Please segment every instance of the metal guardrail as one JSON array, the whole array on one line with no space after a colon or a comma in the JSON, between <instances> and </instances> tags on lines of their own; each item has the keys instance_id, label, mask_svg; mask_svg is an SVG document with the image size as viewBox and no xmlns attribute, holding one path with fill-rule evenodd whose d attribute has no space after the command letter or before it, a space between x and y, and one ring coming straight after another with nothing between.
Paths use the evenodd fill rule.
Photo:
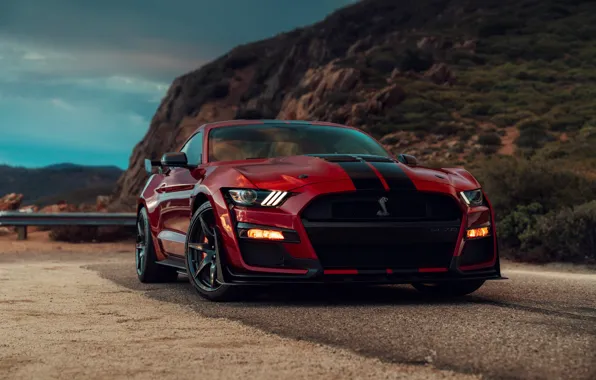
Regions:
<instances>
[{"instance_id":1,"label":"metal guardrail","mask_svg":"<svg viewBox=\"0 0 596 380\"><path fill-rule=\"evenodd\" d=\"M0 226L13 226L18 227L18 240L27 240L27 226L135 226L137 215L134 213L110 213L88 212L54 213L34 213L14 211L2 211L0 214Z\"/></svg>"}]
</instances>

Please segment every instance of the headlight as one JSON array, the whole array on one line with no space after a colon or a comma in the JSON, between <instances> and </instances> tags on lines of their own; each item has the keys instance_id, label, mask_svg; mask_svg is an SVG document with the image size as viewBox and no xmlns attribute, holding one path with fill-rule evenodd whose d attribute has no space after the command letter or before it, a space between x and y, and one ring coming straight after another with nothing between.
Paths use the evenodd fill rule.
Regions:
<instances>
[{"instance_id":1,"label":"headlight","mask_svg":"<svg viewBox=\"0 0 596 380\"><path fill-rule=\"evenodd\" d=\"M481 189L475 189L477 190L462 191L460 194L465 203L470 206L481 206L483 203L483 195Z\"/></svg>"},{"instance_id":2,"label":"headlight","mask_svg":"<svg viewBox=\"0 0 596 380\"><path fill-rule=\"evenodd\" d=\"M244 206L254 206L273 207L280 206L286 198L289 192L265 190L243 189L229 189L228 193L233 202L236 204Z\"/></svg>"}]
</instances>

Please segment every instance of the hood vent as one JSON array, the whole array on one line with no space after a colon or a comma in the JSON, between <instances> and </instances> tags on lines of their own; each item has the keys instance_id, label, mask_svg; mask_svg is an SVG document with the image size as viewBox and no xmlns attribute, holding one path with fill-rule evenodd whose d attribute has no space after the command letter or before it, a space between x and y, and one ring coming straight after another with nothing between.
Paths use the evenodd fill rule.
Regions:
<instances>
[{"instance_id":1,"label":"hood vent","mask_svg":"<svg viewBox=\"0 0 596 380\"><path fill-rule=\"evenodd\" d=\"M354 156L349 155L331 154L310 154L306 156L309 156L323 159L329 162L361 162L359 161L361 160Z\"/></svg>"},{"instance_id":2,"label":"hood vent","mask_svg":"<svg viewBox=\"0 0 596 380\"><path fill-rule=\"evenodd\" d=\"M307 156L315 157L323 159L329 162L360 162L364 161L369 162L396 162L393 158L386 157L374 155L364 155L356 154L352 155L338 154L308 154Z\"/></svg>"}]
</instances>

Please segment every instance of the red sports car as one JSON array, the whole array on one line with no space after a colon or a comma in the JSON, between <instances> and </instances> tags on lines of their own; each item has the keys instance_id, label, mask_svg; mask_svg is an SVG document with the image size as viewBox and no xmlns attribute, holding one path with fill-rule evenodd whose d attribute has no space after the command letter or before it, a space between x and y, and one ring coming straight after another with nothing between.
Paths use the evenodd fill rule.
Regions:
<instances>
[{"instance_id":1,"label":"red sports car","mask_svg":"<svg viewBox=\"0 0 596 380\"><path fill-rule=\"evenodd\" d=\"M326 122L237 120L202 125L178 151L164 154L160 161L146 160L146 170L151 174L138 200L138 233L136 249L137 277L143 282L173 281L184 270L199 294L211 300L225 300L238 295L243 285L285 283L409 283L421 291L438 295L464 295L475 291L487 280L501 278L494 218L491 205L476 179L463 168L432 169L419 166L415 158L404 154L396 158L372 137L356 128Z\"/></svg>"}]
</instances>

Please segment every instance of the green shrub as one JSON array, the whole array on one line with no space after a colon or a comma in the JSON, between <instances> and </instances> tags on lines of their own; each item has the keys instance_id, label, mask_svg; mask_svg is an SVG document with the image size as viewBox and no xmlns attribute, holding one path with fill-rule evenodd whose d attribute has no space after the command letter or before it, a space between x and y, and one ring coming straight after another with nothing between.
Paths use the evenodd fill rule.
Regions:
<instances>
[{"instance_id":1,"label":"green shrub","mask_svg":"<svg viewBox=\"0 0 596 380\"><path fill-rule=\"evenodd\" d=\"M501 110L493 104L489 102L483 102L481 103L470 103L463 108L462 113L463 114L471 117L476 116L491 116L497 114L501 112Z\"/></svg>"},{"instance_id":2,"label":"green shrub","mask_svg":"<svg viewBox=\"0 0 596 380\"><path fill-rule=\"evenodd\" d=\"M389 73L398 66L398 59L393 52L382 51L376 54L374 54L368 58L368 66L382 73Z\"/></svg>"},{"instance_id":3,"label":"green shrub","mask_svg":"<svg viewBox=\"0 0 596 380\"><path fill-rule=\"evenodd\" d=\"M521 253L530 257L534 260L538 260L546 262L553 261L562 261L578 263L596 263L596 200L571 208L567 208L557 212L553 212L539 218L533 227L521 235L522 248Z\"/></svg>"},{"instance_id":4,"label":"green shrub","mask_svg":"<svg viewBox=\"0 0 596 380\"><path fill-rule=\"evenodd\" d=\"M495 157L482 163L475 174L481 183L491 200L496 211L496 216L500 218L504 217L520 206L525 206L535 203L541 204L545 213L565 207L569 207L596 199L596 181L588 179L579 174L557 164L541 160L518 159L511 157Z\"/></svg>"},{"instance_id":5,"label":"green shrub","mask_svg":"<svg viewBox=\"0 0 596 380\"><path fill-rule=\"evenodd\" d=\"M529 112L518 112L516 113L503 113L492 116L490 120L498 126L503 128L513 126L522 120L530 117L535 116Z\"/></svg>"},{"instance_id":6,"label":"green shrub","mask_svg":"<svg viewBox=\"0 0 596 380\"><path fill-rule=\"evenodd\" d=\"M445 108L439 104L435 102L423 98L417 97L407 97L401 104L395 108L393 112L406 113L423 113L427 117L432 114L441 112L445 112Z\"/></svg>"},{"instance_id":7,"label":"green shrub","mask_svg":"<svg viewBox=\"0 0 596 380\"><path fill-rule=\"evenodd\" d=\"M498 226L498 235L501 245L505 248L519 248L521 244L520 236L525 234L531 228L535 226L537 217L543 214L544 210L543 206L540 203L534 202L528 205L519 205L514 210L499 221Z\"/></svg>"},{"instance_id":8,"label":"green shrub","mask_svg":"<svg viewBox=\"0 0 596 380\"><path fill-rule=\"evenodd\" d=\"M551 129L557 131L564 131L577 130L581 128L584 124L586 120L585 116L579 115L568 114L566 115L559 115L555 116L553 121L550 121Z\"/></svg>"},{"instance_id":9,"label":"green shrub","mask_svg":"<svg viewBox=\"0 0 596 380\"><path fill-rule=\"evenodd\" d=\"M479 134L478 140L478 144L485 146L500 146L501 144L501 139L499 135L495 133L488 133L480 135Z\"/></svg>"},{"instance_id":10,"label":"green shrub","mask_svg":"<svg viewBox=\"0 0 596 380\"><path fill-rule=\"evenodd\" d=\"M550 126L546 120L541 118L525 119L518 124L517 127L520 133L518 138L516 140L516 145L521 148L525 148L536 149L541 147L550 140L550 136L547 131Z\"/></svg>"}]
</instances>

